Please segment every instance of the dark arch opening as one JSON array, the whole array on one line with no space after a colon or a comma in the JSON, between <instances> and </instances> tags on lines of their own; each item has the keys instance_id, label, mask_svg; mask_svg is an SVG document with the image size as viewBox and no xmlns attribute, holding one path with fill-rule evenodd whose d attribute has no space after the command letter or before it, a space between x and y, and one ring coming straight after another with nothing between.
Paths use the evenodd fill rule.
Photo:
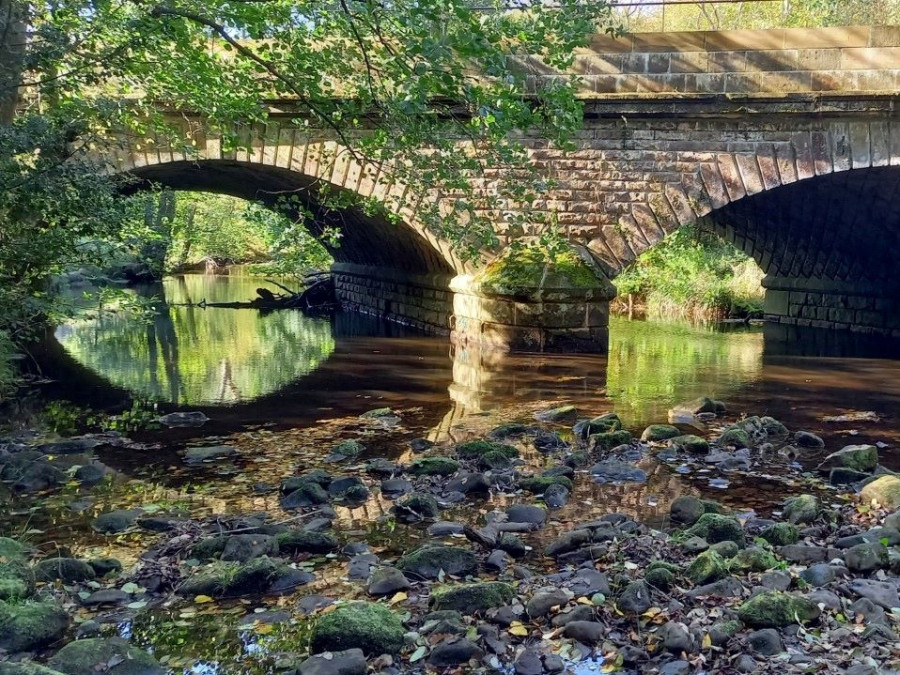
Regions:
<instances>
[{"instance_id":1,"label":"dark arch opening","mask_svg":"<svg viewBox=\"0 0 900 675\"><path fill-rule=\"evenodd\" d=\"M900 244L900 203L897 192L900 187L900 167L880 167L853 170L818 176L743 198L711 213L706 219L707 226L754 257L770 279L816 280L828 285L853 286L861 291L868 290L880 295L900 296L900 277L895 270Z\"/></svg>"},{"instance_id":2,"label":"dark arch opening","mask_svg":"<svg viewBox=\"0 0 900 675\"><path fill-rule=\"evenodd\" d=\"M280 196L296 194L304 205L314 216L305 223L313 236L321 239L324 230L329 227L340 229L341 235L339 247L322 241L336 262L395 269L410 274L453 274L453 270L438 250L410 226L391 222L385 217L372 216L355 207L338 210L326 209L314 201L320 180L286 169L230 160L204 160L171 162L136 168L130 173L140 180L126 190L132 193L156 184L176 190L219 193L259 202L274 208Z\"/></svg>"}]
</instances>

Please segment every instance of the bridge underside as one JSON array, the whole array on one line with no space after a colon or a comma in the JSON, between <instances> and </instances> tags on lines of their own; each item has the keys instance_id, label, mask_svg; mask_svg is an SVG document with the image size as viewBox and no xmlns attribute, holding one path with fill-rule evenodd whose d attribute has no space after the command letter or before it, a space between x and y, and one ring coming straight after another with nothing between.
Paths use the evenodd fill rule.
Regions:
<instances>
[{"instance_id":1,"label":"bridge underside","mask_svg":"<svg viewBox=\"0 0 900 675\"><path fill-rule=\"evenodd\" d=\"M780 323L900 336L900 276L896 272L900 246L900 202L898 198L900 167L882 167L834 173L813 178L741 199L712 213L706 220L707 226L755 258L766 275L763 283L766 288L765 313L767 319Z\"/></svg>"},{"instance_id":2,"label":"bridge underside","mask_svg":"<svg viewBox=\"0 0 900 675\"><path fill-rule=\"evenodd\" d=\"M307 230L320 240L335 260L333 268L338 299L348 308L380 316L412 326L429 333L448 334L452 309L452 296L449 287L455 272L439 251L408 225L366 213L357 208L326 209L316 200L322 182L297 172L281 168L228 160L205 160L194 162L186 161L152 165L133 170L132 174L141 181L130 188L135 191L154 184L177 190L219 193L257 202L284 211L284 199L295 195L302 206L285 211L299 218L302 209L313 215L304 219ZM329 228L340 232L338 246L333 245L323 235Z\"/></svg>"}]
</instances>

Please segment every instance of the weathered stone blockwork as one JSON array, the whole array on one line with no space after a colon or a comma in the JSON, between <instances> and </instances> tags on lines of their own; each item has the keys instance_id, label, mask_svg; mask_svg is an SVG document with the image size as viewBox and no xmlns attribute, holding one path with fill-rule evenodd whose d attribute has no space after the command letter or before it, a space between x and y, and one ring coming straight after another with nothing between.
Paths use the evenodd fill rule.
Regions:
<instances>
[{"instance_id":1,"label":"weathered stone blockwork","mask_svg":"<svg viewBox=\"0 0 900 675\"><path fill-rule=\"evenodd\" d=\"M782 322L809 323L898 335L895 318L900 290L894 271L900 238L900 27L642 34L615 39L600 35L575 56L586 117L572 152L561 151L542 138L525 138L532 162L554 180L552 189L530 204L498 201L496 188L511 177L495 169L474 180L503 244L531 233L514 226L521 211L537 212L558 223L572 244L586 248L611 280L636 257L679 227L700 220L753 256L769 277L791 281L793 288L771 287L767 315ZM125 171L178 188L222 191L256 199L326 184L383 202L402 222L392 223L349 210L311 227L339 226L345 236L334 254L339 263L386 270L361 274L339 273L339 293L351 305L443 331L450 327L450 278L477 271L455 257L449 246L418 220L421 203L407 198L409 188L382 179L374 168L359 165L325 132L293 124L292 102L276 103L270 124L241 129L251 149L226 152L200 119L178 114L198 152L191 155L140 139L123 139L122 150L107 158L111 171ZM606 330L588 317L604 313L573 290L571 297L540 305L495 307L490 298L460 299L454 328L482 336L488 344L506 339L535 348L552 346L554 331L579 338ZM561 76L543 63L522 63L535 87ZM393 274L443 279L423 285L393 279ZM541 339L526 338L534 327L545 330ZM837 284L838 291L808 290Z\"/></svg>"},{"instance_id":2,"label":"weathered stone blockwork","mask_svg":"<svg viewBox=\"0 0 900 675\"><path fill-rule=\"evenodd\" d=\"M449 336L453 301L450 289L450 277L445 275L410 275L394 270L346 264L336 264L333 269L337 297L344 307L401 323L432 334Z\"/></svg>"}]
</instances>

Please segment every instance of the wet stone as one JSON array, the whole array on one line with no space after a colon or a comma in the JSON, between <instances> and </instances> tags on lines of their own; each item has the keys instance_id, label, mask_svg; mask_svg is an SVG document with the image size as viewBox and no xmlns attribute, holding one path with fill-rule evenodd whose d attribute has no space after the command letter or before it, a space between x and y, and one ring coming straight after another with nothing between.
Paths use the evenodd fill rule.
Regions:
<instances>
[{"instance_id":1,"label":"wet stone","mask_svg":"<svg viewBox=\"0 0 900 675\"><path fill-rule=\"evenodd\" d=\"M377 596L392 595L397 592L409 589L410 583L401 571L392 567L386 567L376 570L372 575L368 584L367 590L370 595Z\"/></svg>"},{"instance_id":2,"label":"wet stone","mask_svg":"<svg viewBox=\"0 0 900 675\"><path fill-rule=\"evenodd\" d=\"M514 670L517 675L541 675L544 671L544 667L539 654L535 648L526 648L518 657L514 663Z\"/></svg>"},{"instance_id":3,"label":"wet stone","mask_svg":"<svg viewBox=\"0 0 900 675\"><path fill-rule=\"evenodd\" d=\"M750 647L756 653L766 656L772 656L782 652L784 649L781 638L778 632L772 628L768 628L755 631L749 634L747 640Z\"/></svg>"},{"instance_id":4,"label":"wet stone","mask_svg":"<svg viewBox=\"0 0 900 675\"><path fill-rule=\"evenodd\" d=\"M381 482L381 493L388 497L394 497L403 495L413 491L413 487L412 483L404 479L388 479Z\"/></svg>"},{"instance_id":5,"label":"wet stone","mask_svg":"<svg viewBox=\"0 0 900 675\"><path fill-rule=\"evenodd\" d=\"M378 557L370 553L363 553L355 556L348 562L348 577L352 580L361 580L368 579L372 573L374 566L378 564Z\"/></svg>"},{"instance_id":6,"label":"wet stone","mask_svg":"<svg viewBox=\"0 0 900 675\"><path fill-rule=\"evenodd\" d=\"M553 607L562 607L566 605L571 597L571 594L562 589L553 589L536 593L528 602L526 606L526 610L530 618L540 618L549 614Z\"/></svg>"},{"instance_id":7,"label":"wet stone","mask_svg":"<svg viewBox=\"0 0 900 675\"><path fill-rule=\"evenodd\" d=\"M896 607L900 607L900 596L898 596L898 589L896 584L886 581L880 581L868 579L854 579L850 584L849 589L856 595L869 600L875 604L887 610L890 610Z\"/></svg>"},{"instance_id":8,"label":"wet stone","mask_svg":"<svg viewBox=\"0 0 900 675\"><path fill-rule=\"evenodd\" d=\"M94 592L80 602L85 606L116 605L125 604L131 601L131 596L127 593L123 591L115 589L105 589Z\"/></svg>"},{"instance_id":9,"label":"wet stone","mask_svg":"<svg viewBox=\"0 0 900 675\"><path fill-rule=\"evenodd\" d=\"M591 467L590 472L596 479L611 482L646 482L647 478L647 473L635 465L630 463L617 460L606 460L596 464Z\"/></svg>"},{"instance_id":10,"label":"wet stone","mask_svg":"<svg viewBox=\"0 0 900 675\"><path fill-rule=\"evenodd\" d=\"M462 473L448 481L445 489L449 492L458 492L465 495L476 494L487 494L490 489L490 482L483 473Z\"/></svg>"},{"instance_id":11,"label":"wet stone","mask_svg":"<svg viewBox=\"0 0 900 675\"><path fill-rule=\"evenodd\" d=\"M674 660L676 661L671 661L662 666L659 670L659 675L688 675L693 671L690 665L687 661L681 660Z\"/></svg>"},{"instance_id":12,"label":"wet stone","mask_svg":"<svg viewBox=\"0 0 900 675\"><path fill-rule=\"evenodd\" d=\"M551 620L551 626L558 627L564 626L573 621L592 621L594 618L594 609L588 605L579 604L572 609L558 613Z\"/></svg>"},{"instance_id":13,"label":"wet stone","mask_svg":"<svg viewBox=\"0 0 900 675\"><path fill-rule=\"evenodd\" d=\"M477 573L478 564L475 555L470 551L456 547L436 545L420 548L402 557L397 565L406 575L416 579L437 579L442 572L454 576L463 576Z\"/></svg>"},{"instance_id":14,"label":"wet stone","mask_svg":"<svg viewBox=\"0 0 900 675\"><path fill-rule=\"evenodd\" d=\"M185 461L190 464L195 464L218 461L235 457L238 454L236 449L230 446L222 445L217 446L195 447L188 447L185 452Z\"/></svg>"},{"instance_id":15,"label":"wet stone","mask_svg":"<svg viewBox=\"0 0 900 675\"><path fill-rule=\"evenodd\" d=\"M683 623L670 621L660 629L659 634L664 649L676 654L689 653L693 650L693 641L687 628Z\"/></svg>"},{"instance_id":16,"label":"wet stone","mask_svg":"<svg viewBox=\"0 0 900 675\"><path fill-rule=\"evenodd\" d=\"M93 568L86 562L72 558L49 558L37 562L33 569L36 580L45 582L59 580L65 583L77 583L94 579L96 574Z\"/></svg>"},{"instance_id":17,"label":"wet stone","mask_svg":"<svg viewBox=\"0 0 900 675\"><path fill-rule=\"evenodd\" d=\"M802 571L800 576L809 586L818 587L824 586L832 582L837 576L837 570L829 564L823 563L817 563Z\"/></svg>"},{"instance_id":18,"label":"wet stone","mask_svg":"<svg viewBox=\"0 0 900 675\"><path fill-rule=\"evenodd\" d=\"M95 530L104 534L116 534L124 531L131 527L139 516L144 512L139 509L132 509L130 510L115 510L102 514L95 519L93 526Z\"/></svg>"},{"instance_id":19,"label":"wet stone","mask_svg":"<svg viewBox=\"0 0 900 675\"><path fill-rule=\"evenodd\" d=\"M789 573L778 570L765 572L760 578L760 582L763 587L771 590L784 591L788 589L792 582L792 578Z\"/></svg>"},{"instance_id":20,"label":"wet stone","mask_svg":"<svg viewBox=\"0 0 900 675\"><path fill-rule=\"evenodd\" d=\"M563 636L577 641L586 645L593 645L601 643L605 638L608 632L607 628L604 624L593 621L585 621L575 620L567 623L564 628L563 632Z\"/></svg>"},{"instance_id":21,"label":"wet stone","mask_svg":"<svg viewBox=\"0 0 900 675\"><path fill-rule=\"evenodd\" d=\"M616 602L617 606L621 611L641 614L651 607L651 596L649 586L641 581L630 583L624 590L618 598Z\"/></svg>"},{"instance_id":22,"label":"wet stone","mask_svg":"<svg viewBox=\"0 0 900 675\"><path fill-rule=\"evenodd\" d=\"M546 519L546 510L538 506L523 504L519 504L509 507L506 512L507 516L509 522L528 523L538 525L542 525Z\"/></svg>"},{"instance_id":23,"label":"wet stone","mask_svg":"<svg viewBox=\"0 0 900 675\"><path fill-rule=\"evenodd\" d=\"M506 551L497 549L491 552L485 562L485 567L489 569L501 572L505 571L512 559L510 555Z\"/></svg>"},{"instance_id":24,"label":"wet stone","mask_svg":"<svg viewBox=\"0 0 900 675\"><path fill-rule=\"evenodd\" d=\"M464 524L448 521L438 521L429 526L426 532L429 536L437 538L461 534L463 533L464 528Z\"/></svg>"},{"instance_id":25,"label":"wet stone","mask_svg":"<svg viewBox=\"0 0 900 675\"><path fill-rule=\"evenodd\" d=\"M483 651L476 645L467 639L461 638L454 638L438 644L432 651L428 659L428 663L432 666L438 668L458 666L466 663L473 659L480 659L483 655Z\"/></svg>"},{"instance_id":26,"label":"wet stone","mask_svg":"<svg viewBox=\"0 0 900 675\"><path fill-rule=\"evenodd\" d=\"M273 536L245 534L243 535L233 535L228 537L220 558L225 561L246 562L264 555L276 555L280 549Z\"/></svg>"},{"instance_id":27,"label":"wet stone","mask_svg":"<svg viewBox=\"0 0 900 675\"><path fill-rule=\"evenodd\" d=\"M299 675L365 675L367 668L366 658L362 650L356 648L342 651L330 652L326 655L313 655L299 665Z\"/></svg>"},{"instance_id":28,"label":"wet stone","mask_svg":"<svg viewBox=\"0 0 900 675\"><path fill-rule=\"evenodd\" d=\"M812 433L804 431L797 431L794 436L794 441L798 446L806 448L823 448L825 445L824 441L818 436Z\"/></svg>"},{"instance_id":29,"label":"wet stone","mask_svg":"<svg viewBox=\"0 0 900 675\"><path fill-rule=\"evenodd\" d=\"M565 486L558 484L549 486L543 493L543 500L549 508L553 509L562 508L569 501L570 492Z\"/></svg>"}]
</instances>

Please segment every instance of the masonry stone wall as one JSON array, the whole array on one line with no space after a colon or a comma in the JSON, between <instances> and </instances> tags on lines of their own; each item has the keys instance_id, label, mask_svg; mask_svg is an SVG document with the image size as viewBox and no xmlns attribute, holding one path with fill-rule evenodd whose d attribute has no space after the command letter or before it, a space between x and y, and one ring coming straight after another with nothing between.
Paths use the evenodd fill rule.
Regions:
<instances>
[{"instance_id":1,"label":"masonry stone wall","mask_svg":"<svg viewBox=\"0 0 900 675\"><path fill-rule=\"evenodd\" d=\"M516 177L497 168L472 181L503 243L536 233L517 226L521 212L539 213L558 224L571 243L587 249L610 280L639 255L679 227L699 220L752 255L769 277L857 289L852 293L771 289L768 316L787 322L817 322L896 335L892 315L900 289L893 270L900 240L900 27L643 34L617 38L597 36L574 59L586 118L571 151L563 151L540 137L524 137L532 163L546 174L553 189L527 204L497 200L497 187ZM198 150L191 153L136 139L123 139L121 150L108 159L112 171L127 171L177 187L204 186L245 196L326 183L382 202L403 221L398 225L353 212L335 216L346 236L334 255L341 265L360 265L384 272L338 273L339 292L348 304L440 330L450 327L450 278L474 271L417 218L422 201L409 200L410 188L383 180L376 168L360 165L325 132L294 124L297 111L288 101L274 104L270 124L241 129L251 149L227 151L200 119L180 114L186 136ZM571 312L550 308L536 326L517 326L518 319L497 325L538 330L537 346L552 344L555 330L574 333L601 326L571 326ZM520 63L535 87L561 75L538 61ZM481 317L456 312L467 328L479 325L478 335L491 342ZM408 284L393 274L440 279L443 286ZM575 294L561 307L583 301ZM879 289L880 296L860 289Z\"/></svg>"},{"instance_id":2,"label":"masonry stone wall","mask_svg":"<svg viewBox=\"0 0 900 675\"><path fill-rule=\"evenodd\" d=\"M410 275L396 270L347 264L335 264L332 269L334 275L336 295L344 307L404 324L433 335L449 335L450 331L452 308L452 293L449 289L450 277L442 275Z\"/></svg>"}]
</instances>

